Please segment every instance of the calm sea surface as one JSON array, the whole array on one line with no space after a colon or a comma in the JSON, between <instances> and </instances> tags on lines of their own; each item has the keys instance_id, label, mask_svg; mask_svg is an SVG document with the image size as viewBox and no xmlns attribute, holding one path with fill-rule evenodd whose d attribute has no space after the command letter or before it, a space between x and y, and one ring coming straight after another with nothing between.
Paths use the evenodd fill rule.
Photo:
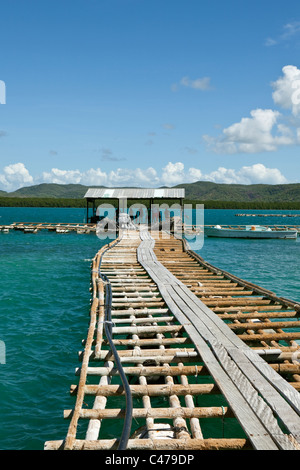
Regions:
<instances>
[{"instance_id":1,"label":"calm sea surface","mask_svg":"<svg viewBox=\"0 0 300 470\"><path fill-rule=\"evenodd\" d=\"M6 344L6 364L0 364L0 449L27 449L42 450L46 440L64 439L69 422L63 420L63 410L72 408L75 400L69 396L70 385L78 381L73 372L78 365L78 351L82 349L81 341L86 337L89 315L89 302L90 262L94 255L104 243L92 234L60 234L44 231L34 234L12 231L8 234L0 233L1 283L0 288L0 340ZM203 248L198 252L205 260L238 276L267 288L283 296L300 301L299 279L300 271L300 240L238 240L205 238ZM0 208L0 224L8 224L15 221L40 222L85 222L85 209L29 208ZM297 211L269 211L271 214L278 213L278 217L235 217L236 213L269 213L267 211L206 210L204 224L300 224L300 217L282 218L281 214L297 214ZM112 437L119 433L115 429L109 431Z\"/></svg>"}]
</instances>

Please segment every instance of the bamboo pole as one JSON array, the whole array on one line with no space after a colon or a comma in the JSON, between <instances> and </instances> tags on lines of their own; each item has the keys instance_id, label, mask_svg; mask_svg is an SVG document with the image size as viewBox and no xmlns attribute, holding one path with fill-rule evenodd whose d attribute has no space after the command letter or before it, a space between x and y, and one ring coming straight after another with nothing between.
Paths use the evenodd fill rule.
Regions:
<instances>
[{"instance_id":1,"label":"bamboo pole","mask_svg":"<svg viewBox=\"0 0 300 470\"><path fill-rule=\"evenodd\" d=\"M138 397L149 394L149 396L166 396L175 395L179 396L203 394L218 394L220 393L216 384L191 384L187 387L183 385L172 385L168 384L160 385L155 385L151 384L146 386L140 385L130 385L131 392L133 396ZM124 391L122 385L84 385L84 392L88 395L104 395L102 396L124 395ZM78 385L71 385L70 391L72 395L77 393L78 389Z\"/></svg>"},{"instance_id":2,"label":"bamboo pole","mask_svg":"<svg viewBox=\"0 0 300 470\"><path fill-rule=\"evenodd\" d=\"M228 407L189 407L191 406L176 408L154 408L150 407L138 408L133 408L133 418L156 419L174 419L178 417L191 420L195 419L222 418L224 417L229 418L234 418L234 415ZM121 408L115 409L106 409L82 409L80 413L80 418L92 420L113 419L123 419L125 415L125 410ZM69 420L72 416L73 410L64 410L64 418ZM199 437L195 439L204 439Z\"/></svg>"},{"instance_id":3,"label":"bamboo pole","mask_svg":"<svg viewBox=\"0 0 300 470\"><path fill-rule=\"evenodd\" d=\"M274 333L276 332L269 334L265 333L259 334L253 334L245 335L247 334L240 335L236 335L244 341L248 342L257 341L269 341L274 340L278 341L283 340L287 341L288 340L299 340L300 338L300 332L284 333Z\"/></svg>"},{"instance_id":4,"label":"bamboo pole","mask_svg":"<svg viewBox=\"0 0 300 470\"><path fill-rule=\"evenodd\" d=\"M101 424L101 419L104 419L96 416L90 416L89 418L90 420L86 434L86 440L98 440ZM100 396L96 396L93 407L93 411L99 412L104 410L107 402L107 397ZM110 384L109 374L101 377L99 384L99 386L106 385ZM113 362L109 361L104 364L108 370L113 368ZM79 418L83 418L83 410L82 408L79 414ZM73 415L73 410L72 413Z\"/></svg>"},{"instance_id":5,"label":"bamboo pole","mask_svg":"<svg viewBox=\"0 0 300 470\"><path fill-rule=\"evenodd\" d=\"M144 394L142 398L144 409L147 413L145 417L146 419L146 424L147 432L149 433L153 430L154 426L154 419L150 416L147 414L150 412L151 408L151 401L149 396ZM147 379L144 375L140 375L139 378L139 384L142 386L146 386L147 388ZM140 346L136 345L134 348L134 352L139 355L141 355L141 350ZM139 340L139 336L137 334L133 334L131 339L138 340ZM135 319L134 312L131 316L131 318L134 322ZM142 367L142 362L138 362L138 367ZM135 413L135 411L132 412Z\"/></svg>"},{"instance_id":6,"label":"bamboo pole","mask_svg":"<svg viewBox=\"0 0 300 470\"><path fill-rule=\"evenodd\" d=\"M90 354L94 331L96 324L96 319L98 304L98 299L94 297L90 313L91 319L88 334L81 372L79 384L77 388L77 398L74 412L68 431L65 443L65 450L72 450L76 436L77 425L85 393L86 373Z\"/></svg>"},{"instance_id":7,"label":"bamboo pole","mask_svg":"<svg viewBox=\"0 0 300 470\"><path fill-rule=\"evenodd\" d=\"M194 362L200 359L198 354L188 354L184 353L165 356L167 355L154 356L156 361L160 362L171 363L176 363L181 362L183 357L185 357L185 362ZM135 355L137 356L120 356L120 362L124 364L132 364L140 362L143 363L153 360L153 356L141 356ZM135 342L135 346L139 346L138 341L133 339ZM101 360L94 356L93 359L96 360Z\"/></svg>"},{"instance_id":8,"label":"bamboo pole","mask_svg":"<svg viewBox=\"0 0 300 470\"><path fill-rule=\"evenodd\" d=\"M137 343L133 350L128 349L124 350L119 350L118 354L120 358L130 358L134 357L137 358L146 356L147 357L154 357L158 356L160 360L165 357L170 357L174 358L177 357L181 358L184 357L188 358L189 357L195 359L199 358L199 353L193 348L178 348L174 347L170 348L158 349L141 349ZM110 350L103 350L98 353L98 359L106 360L110 357L114 357ZM138 342L139 338L133 337L134 342ZM133 335L137 335L134 332Z\"/></svg>"},{"instance_id":9,"label":"bamboo pole","mask_svg":"<svg viewBox=\"0 0 300 470\"><path fill-rule=\"evenodd\" d=\"M209 375L208 369L204 366L199 365L195 366L183 366L180 361L177 366L170 366L169 362L166 366L146 366L142 363L134 367L124 367L124 371L127 375L144 376L150 376L157 375L161 376L170 375L174 376L183 375L187 376L191 375L195 376L196 374L199 376L204 375ZM118 370L115 368L111 369L105 366L100 367L90 367L86 370L88 375L118 375ZM78 375L79 369L77 373Z\"/></svg>"},{"instance_id":10,"label":"bamboo pole","mask_svg":"<svg viewBox=\"0 0 300 470\"><path fill-rule=\"evenodd\" d=\"M187 451L198 450L247 450L251 449L251 445L247 439L241 439L236 438L232 439L157 439L153 440L147 439L129 439L127 449L155 451L156 450L160 451L164 450L173 451L183 450ZM96 441L78 440L78 439L74 441L73 450L113 450L117 449L118 443L118 439L104 439ZM61 449L63 445L63 441L48 441L46 447L47 450L57 450Z\"/></svg>"},{"instance_id":11,"label":"bamboo pole","mask_svg":"<svg viewBox=\"0 0 300 470\"><path fill-rule=\"evenodd\" d=\"M254 312L248 312L231 314L229 313L222 314L218 314L219 318L229 320L242 320L254 318L254 319L277 318L288 318L299 317L300 313L295 311L291 311L283 312L284 311L276 312L260 312L256 311Z\"/></svg>"}]
</instances>

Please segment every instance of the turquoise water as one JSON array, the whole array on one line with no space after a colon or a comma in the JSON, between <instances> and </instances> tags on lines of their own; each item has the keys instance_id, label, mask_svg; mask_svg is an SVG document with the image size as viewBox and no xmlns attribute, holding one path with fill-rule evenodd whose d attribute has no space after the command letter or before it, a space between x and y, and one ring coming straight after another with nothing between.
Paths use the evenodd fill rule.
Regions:
<instances>
[{"instance_id":1,"label":"turquoise water","mask_svg":"<svg viewBox=\"0 0 300 470\"><path fill-rule=\"evenodd\" d=\"M0 450L25 449L42 450L46 440L64 439L69 422L63 420L63 410L72 408L74 401L69 395L70 384L77 382L73 372L78 365L78 351L82 349L81 341L85 338L88 326L89 304L90 261L103 243L94 234L59 234L43 231L33 235L12 231L8 234L0 233L1 285L0 290L0 340L6 344L6 364L0 364L0 399L1 407L0 430ZM205 238L204 247L198 252L204 259L241 277L274 291L278 294L300 301L299 281L300 269L299 265L300 240L238 240ZM17 221L84 222L85 209L6 208L0 208L0 224L6 224ZM250 218L234 217L238 211L209 210L205 212L205 224L246 224L250 223L279 224L300 224L300 218Z\"/></svg>"},{"instance_id":2,"label":"turquoise water","mask_svg":"<svg viewBox=\"0 0 300 470\"><path fill-rule=\"evenodd\" d=\"M203 247L198 253L207 261L246 280L253 282L282 296L300 301L300 239L299 234L297 240L254 240L205 238ZM299 211L272 211L218 210L207 210L205 214L205 225L215 224L268 225L300 225L300 216ZM236 217L235 213L268 214L268 212L272 214L278 213L278 217ZM280 217L280 214L299 214L299 217Z\"/></svg>"}]
</instances>

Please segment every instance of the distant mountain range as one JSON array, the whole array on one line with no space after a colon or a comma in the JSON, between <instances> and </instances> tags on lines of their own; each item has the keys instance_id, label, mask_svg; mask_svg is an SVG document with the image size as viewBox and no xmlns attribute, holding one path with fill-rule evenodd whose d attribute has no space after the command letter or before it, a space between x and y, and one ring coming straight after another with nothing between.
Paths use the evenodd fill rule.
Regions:
<instances>
[{"instance_id":1,"label":"distant mountain range","mask_svg":"<svg viewBox=\"0 0 300 470\"><path fill-rule=\"evenodd\" d=\"M29 197L50 198L83 198L88 188L89 187L79 184L64 184L42 183L44 184L35 185L21 188L13 192L0 191L0 197L20 197L25 198Z\"/></svg>"},{"instance_id":2,"label":"distant mountain range","mask_svg":"<svg viewBox=\"0 0 300 470\"><path fill-rule=\"evenodd\" d=\"M211 182L200 181L187 184L181 184L173 187L180 188L185 188L186 199L204 201L227 201L250 202L260 201L269 202L300 202L300 183L276 185L258 184L249 185L231 184L219 184ZM80 184L50 184L44 183L42 184L21 188L13 192L0 191L0 197L37 198L58 198L79 199L83 198L89 186L85 186ZM105 187L103 186L92 186L95 187Z\"/></svg>"},{"instance_id":3,"label":"distant mountain range","mask_svg":"<svg viewBox=\"0 0 300 470\"><path fill-rule=\"evenodd\" d=\"M227 201L250 202L260 201L261 202L300 202L300 183L275 185L261 184L246 185L234 184L220 184L209 182L199 181L194 183L177 185L177 187L185 188L186 199L189 199L205 201Z\"/></svg>"}]
</instances>

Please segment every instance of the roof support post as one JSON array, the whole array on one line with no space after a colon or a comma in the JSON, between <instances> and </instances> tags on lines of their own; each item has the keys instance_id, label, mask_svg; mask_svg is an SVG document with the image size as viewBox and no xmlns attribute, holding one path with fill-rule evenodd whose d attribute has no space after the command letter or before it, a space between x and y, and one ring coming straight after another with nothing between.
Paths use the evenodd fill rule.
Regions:
<instances>
[{"instance_id":1,"label":"roof support post","mask_svg":"<svg viewBox=\"0 0 300 470\"><path fill-rule=\"evenodd\" d=\"M86 209L87 212L86 213L86 222L89 223L88 214L89 204L89 200L87 197L86 204L87 202Z\"/></svg>"}]
</instances>

